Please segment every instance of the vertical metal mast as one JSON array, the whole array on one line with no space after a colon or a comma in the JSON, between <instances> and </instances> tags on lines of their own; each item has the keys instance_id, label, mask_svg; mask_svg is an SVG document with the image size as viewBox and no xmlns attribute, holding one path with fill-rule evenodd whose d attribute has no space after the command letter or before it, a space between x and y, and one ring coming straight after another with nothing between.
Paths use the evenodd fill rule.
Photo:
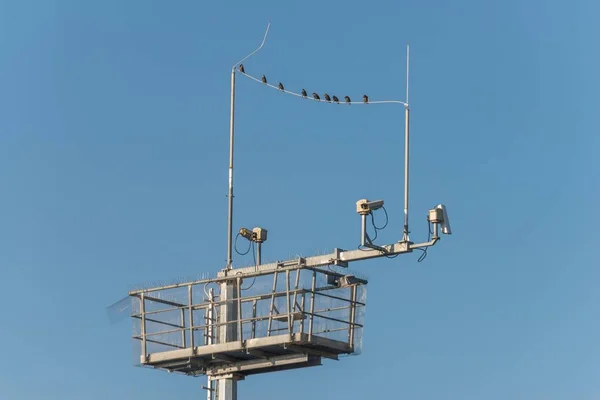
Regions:
<instances>
[{"instance_id":1,"label":"vertical metal mast","mask_svg":"<svg viewBox=\"0 0 600 400\"><path fill-rule=\"evenodd\" d=\"M234 125L235 103L235 80L236 68L244 61L260 50L263 46L266 40L270 27L270 23L269 21L262 43L258 48L238 62L233 65L231 73L231 90L230 113L230 133L229 156L229 167L228 214L228 219L227 260L226 269L228 270L232 269L232 258L233 208L233 188L234 144Z\"/></svg>"},{"instance_id":2,"label":"vertical metal mast","mask_svg":"<svg viewBox=\"0 0 600 400\"><path fill-rule=\"evenodd\" d=\"M235 78L236 70L241 63L256 53L264 46L270 27L269 22L262 42L258 48L238 62L232 66L231 75L230 127L229 160L228 193L228 223L227 258L226 271L232 270L233 224L233 178L234 156L234 128L235 106ZM220 300L228 300L220 306L219 316L220 327L219 332L218 343L224 343L237 340L235 326L231 325L231 321L235 321L241 318L237 305L239 293L239 278L237 283L233 280L226 281L220 285ZM219 378L216 390L218 400L237 400L237 377L231 376Z\"/></svg>"},{"instance_id":3,"label":"vertical metal mast","mask_svg":"<svg viewBox=\"0 0 600 400\"><path fill-rule=\"evenodd\" d=\"M229 164L228 195L228 229L227 252L227 260L226 269L232 269L232 228L233 220L232 222L233 214L233 170L234 148L234 124L235 102L235 82L236 66L234 65L231 72L231 89L230 112L230 133L229 156Z\"/></svg>"},{"instance_id":4,"label":"vertical metal mast","mask_svg":"<svg viewBox=\"0 0 600 400\"><path fill-rule=\"evenodd\" d=\"M405 165L404 178L405 182L404 193L404 218L403 241L409 241L409 231L408 227L409 221L408 215L409 203L409 125L410 112L409 101L409 46L407 45L406 74L406 100L405 107Z\"/></svg>"}]
</instances>

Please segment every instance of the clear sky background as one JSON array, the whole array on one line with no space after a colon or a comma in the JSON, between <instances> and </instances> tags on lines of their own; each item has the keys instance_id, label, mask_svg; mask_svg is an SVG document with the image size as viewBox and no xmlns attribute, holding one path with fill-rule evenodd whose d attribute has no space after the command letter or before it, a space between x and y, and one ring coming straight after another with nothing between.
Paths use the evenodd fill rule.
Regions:
<instances>
[{"instance_id":1,"label":"clear sky background","mask_svg":"<svg viewBox=\"0 0 600 400\"><path fill-rule=\"evenodd\" d=\"M124 297L133 285L195 276L223 268L226 257L227 176L230 66L260 43L267 21L273 22L264 51L246 64L247 71L295 90L380 99L404 99L405 45L411 44L411 239L426 239L426 211L441 201L447 205L454 233L430 250L425 262L417 263L417 254L353 265L370 279L362 355L319 367L250 378L240 384L241 399L403 398L417 400L598 399L600 395L600 270L597 258L599 183L599 5L593 1L301 1L17 1L0 1L0 272L2 310L0 327L0 399L20 400L204 398L204 380L133 367L130 321L110 325L105 307ZM273 91L240 76L237 94L235 200L235 227L262 225L270 230L263 257L268 261L335 248L355 248L360 238L355 202L362 197L385 199L391 221L380 244L402 238L403 108L395 105L343 107L307 101ZM237 256L235 266L250 264L251 258Z\"/></svg>"}]
</instances>

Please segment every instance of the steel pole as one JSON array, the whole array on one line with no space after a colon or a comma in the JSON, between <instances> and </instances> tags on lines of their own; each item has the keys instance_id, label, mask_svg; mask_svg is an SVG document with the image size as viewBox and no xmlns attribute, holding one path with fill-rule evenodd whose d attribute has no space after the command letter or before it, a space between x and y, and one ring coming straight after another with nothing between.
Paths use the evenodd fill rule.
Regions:
<instances>
[{"instance_id":1,"label":"steel pole","mask_svg":"<svg viewBox=\"0 0 600 400\"><path fill-rule=\"evenodd\" d=\"M207 311L208 317L206 322L207 328L207 336L206 341L209 346L214 343L213 337L214 333L213 324L213 311L214 291L212 287L209 292L208 300L210 304ZM215 389L213 389L213 383L209 376L207 379L207 388L206 386L207 394L207 400L213 400L213 396Z\"/></svg>"},{"instance_id":2,"label":"steel pole","mask_svg":"<svg viewBox=\"0 0 600 400\"><path fill-rule=\"evenodd\" d=\"M359 216L361 217L361 245L364 246L366 245L366 224L367 216L363 214L363 215Z\"/></svg>"},{"instance_id":3,"label":"steel pole","mask_svg":"<svg viewBox=\"0 0 600 400\"><path fill-rule=\"evenodd\" d=\"M259 51L264 45L269 31L270 23L267 26L263 40L260 46L237 63L232 67L231 78L231 88L230 111L230 136L229 159L229 180L228 203L228 234L227 257L226 271L232 269L232 241L233 207L233 169L234 147L234 122L235 100L235 78L236 68L247 59Z\"/></svg>"},{"instance_id":4,"label":"steel pole","mask_svg":"<svg viewBox=\"0 0 600 400\"><path fill-rule=\"evenodd\" d=\"M404 192L404 216L403 241L409 241L409 227L408 229L409 219L408 213L409 207L409 122L409 118L410 110L408 104L405 107L405 151Z\"/></svg>"},{"instance_id":5,"label":"steel pole","mask_svg":"<svg viewBox=\"0 0 600 400\"><path fill-rule=\"evenodd\" d=\"M256 261L256 265L257 267L261 265L261 242L257 242L257 248Z\"/></svg>"},{"instance_id":6,"label":"steel pole","mask_svg":"<svg viewBox=\"0 0 600 400\"><path fill-rule=\"evenodd\" d=\"M229 280L220 284L220 294L219 298L220 302L219 314L219 338L218 343L229 343L238 340L238 330L236 321L240 318L238 305L240 300L238 290L240 281L239 280ZM237 377L233 376L218 378L217 400L237 400Z\"/></svg>"},{"instance_id":7,"label":"steel pole","mask_svg":"<svg viewBox=\"0 0 600 400\"><path fill-rule=\"evenodd\" d=\"M410 112L409 105L409 77L410 55L410 48L407 44L406 55L406 81L405 126L405 173L404 178L405 182L404 193L404 218L403 237L403 241L408 242L409 240L409 230L408 226L409 222L408 214L409 204L409 125L409 116Z\"/></svg>"},{"instance_id":8,"label":"steel pole","mask_svg":"<svg viewBox=\"0 0 600 400\"><path fill-rule=\"evenodd\" d=\"M233 66L231 74L231 86L230 109L230 132L229 155L228 203L228 215L227 262L226 269L230 270L232 267L232 247L233 203L233 183L234 151L234 124L235 102L235 76L236 70Z\"/></svg>"}]
</instances>

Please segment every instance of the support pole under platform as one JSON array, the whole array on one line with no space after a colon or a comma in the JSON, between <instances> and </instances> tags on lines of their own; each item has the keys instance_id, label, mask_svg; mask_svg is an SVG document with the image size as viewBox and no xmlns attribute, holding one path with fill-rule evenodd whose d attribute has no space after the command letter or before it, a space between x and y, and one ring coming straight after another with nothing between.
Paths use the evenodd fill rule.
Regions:
<instances>
[{"instance_id":1,"label":"support pole under platform","mask_svg":"<svg viewBox=\"0 0 600 400\"><path fill-rule=\"evenodd\" d=\"M240 316L239 315L238 296L239 292L238 288L241 283L240 279L234 280L232 279L220 284L220 302L218 338L218 343L225 343L234 342L242 338L237 336L241 329L238 330ZM234 375L229 375L219 377L217 385L216 400L237 400L237 382L239 379Z\"/></svg>"}]
</instances>

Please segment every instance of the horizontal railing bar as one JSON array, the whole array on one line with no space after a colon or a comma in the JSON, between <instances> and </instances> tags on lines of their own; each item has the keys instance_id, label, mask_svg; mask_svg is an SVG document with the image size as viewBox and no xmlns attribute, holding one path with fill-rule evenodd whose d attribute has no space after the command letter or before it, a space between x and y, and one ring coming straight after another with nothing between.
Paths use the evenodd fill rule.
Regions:
<instances>
[{"instance_id":1,"label":"horizontal railing bar","mask_svg":"<svg viewBox=\"0 0 600 400\"><path fill-rule=\"evenodd\" d=\"M172 308L161 310L144 311L144 315L151 315L163 313L172 312L178 311L184 307L180 307L176 308ZM131 316L133 317L137 317L143 315L140 313L132 313ZM189 307L185 307L186 310Z\"/></svg>"},{"instance_id":2,"label":"horizontal railing bar","mask_svg":"<svg viewBox=\"0 0 600 400\"><path fill-rule=\"evenodd\" d=\"M149 342L166 346L182 349L185 349L185 347L178 345L171 344L164 342L146 338L146 341ZM135 336L133 336L133 338L138 340L142 340L141 336L137 335Z\"/></svg>"},{"instance_id":3,"label":"horizontal railing bar","mask_svg":"<svg viewBox=\"0 0 600 400\"><path fill-rule=\"evenodd\" d=\"M258 316L256 317L251 317L223 322L218 322L207 325L196 325L192 327L185 327L176 329L147 333L146 336L155 336L163 334L171 334L179 332L184 329L193 331L206 330L207 327L212 327L217 328L221 326L232 324L236 324L241 321L242 324L247 324L253 322L265 321L269 319L269 316ZM317 313L323 311L316 311L312 314L316 318L321 318L349 325L356 326L363 328L362 324L348 322L337 318L325 316ZM289 314L303 314L310 315L311 313L307 311L296 311ZM288 315L288 313L277 314L277 317L284 318ZM287 330L286 326L283 330Z\"/></svg>"},{"instance_id":4,"label":"horizontal railing bar","mask_svg":"<svg viewBox=\"0 0 600 400\"><path fill-rule=\"evenodd\" d=\"M321 331L313 332L313 334L326 333L341 331L348 331L348 329L349 328L346 327L342 328L330 329Z\"/></svg>"},{"instance_id":5,"label":"horizontal railing bar","mask_svg":"<svg viewBox=\"0 0 600 400\"><path fill-rule=\"evenodd\" d=\"M363 325L362 324L354 323L348 321L344 321L336 318L330 317L325 316L316 314L315 313L305 312L305 314L309 315L313 315L314 317L321 318L342 323L349 325L363 327Z\"/></svg>"},{"instance_id":6,"label":"horizontal railing bar","mask_svg":"<svg viewBox=\"0 0 600 400\"><path fill-rule=\"evenodd\" d=\"M145 295L144 297L146 301L150 301L160 303L177 307L180 307L185 306L184 304L171 301L162 299L155 297Z\"/></svg>"},{"instance_id":7,"label":"horizontal railing bar","mask_svg":"<svg viewBox=\"0 0 600 400\"><path fill-rule=\"evenodd\" d=\"M287 325L286 327L274 329L273 328L270 330L271 332L280 331L287 331L288 329ZM345 328L343 329L348 329L346 328Z\"/></svg>"},{"instance_id":8,"label":"horizontal railing bar","mask_svg":"<svg viewBox=\"0 0 600 400\"><path fill-rule=\"evenodd\" d=\"M338 311L352 308L351 304L350 306L344 306L328 308L314 311L316 313L321 313L325 312Z\"/></svg>"},{"instance_id":9,"label":"horizontal railing bar","mask_svg":"<svg viewBox=\"0 0 600 400\"><path fill-rule=\"evenodd\" d=\"M177 329L175 329L163 331L154 332L146 333L145 334L146 337L151 336L155 336L163 334L181 333L181 328Z\"/></svg>"},{"instance_id":10,"label":"horizontal railing bar","mask_svg":"<svg viewBox=\"0 0 600 400\"><path fill-rule=\"evenodd\" d=\"M169 326L182 329L185 329L185 326L170 323L153 319L145 317L144 320L147 322L151 322L155 323ZM141 316L134 316L133 318L139 319L141 320L142 319Z\"/></svg>"},{"instance_id":11,"label":"horizontal railing bar","mask_svg":"<svg viewBox=\"0 0 600 400\"><path fill-rule=\"evenodd\" d=\"M330 255L314 256L305 258L304 261L299 263L297 259L286 262L280 262L268 264L264 264L256 268L256 266L235 269L235 273L241 273L244 279L248 279L260 276L267 276L281 272L299 270L315 271L318 273L328 275L343 276L343 272L337 272L329 270L324 270L323 267L334 264L336 257L340 262L344 263L361 259L367 259L381 256L406 252L411 252L412 248L420 246L412 246L409 250L404 243L395 243L395 244L384 246L388 251L385 255L378 250L350 251L344 251L340 249ZM129 291L129 296L137 296L142 293L148 293L171 290L191 286L195 286L213 283L218 284L235 278L235 274L227 271L228 276L220 276L215 278L203 279L181 283L177 283L160 286ZM367 284L367 280L361 279L361 284Z\"/></svg>"},{"instance_id":12,"label":"horizontal railing bar","mask_svg":"<svg viewBox=\"0 0 600 400\"><path fill-rule=\"evenodd\" d=\"M365 306L365 303L350 300L345 298L324 293L322 292L329 290L335 290L339 288L320 287L315 289L315 295L322 296L361 306ZM244 303L252 302L255 300L268 300L274 297L283 297L287 295L286 291L248 297L242 297L241 302ZM204 303L192 305L192 310L201 310L207 308L211 305L215 306L224 303L234 301L232 300L224 300L222 301L216 301L212 303ZM146 315L163 313L177 311L181 309L189 309L189 306L185 305L185 306L160 310L146 311ZM310 293L310 290L300 288L290 290L290 295L297 294ZM132 315L134 317L141 316L140 312Z\"/></svg>"},{"instance_id":13,"label":"horizontal railing bar","mask_svg":"<svg viewBox=\"0 0 600 400\"><path fill-rule=\"evenodd\" d=\"M357 301L353 301L349 299L344 298L337 296L327 294L323 293L319 293L317 292L324 289L321 288L316 288L315 290L315 294L343 301L347 302L351 304L355 304L357 305L364 306L367 304ZM349 286L347 287L351 287L353 286Z\"/></svg>"}]
</instances>

